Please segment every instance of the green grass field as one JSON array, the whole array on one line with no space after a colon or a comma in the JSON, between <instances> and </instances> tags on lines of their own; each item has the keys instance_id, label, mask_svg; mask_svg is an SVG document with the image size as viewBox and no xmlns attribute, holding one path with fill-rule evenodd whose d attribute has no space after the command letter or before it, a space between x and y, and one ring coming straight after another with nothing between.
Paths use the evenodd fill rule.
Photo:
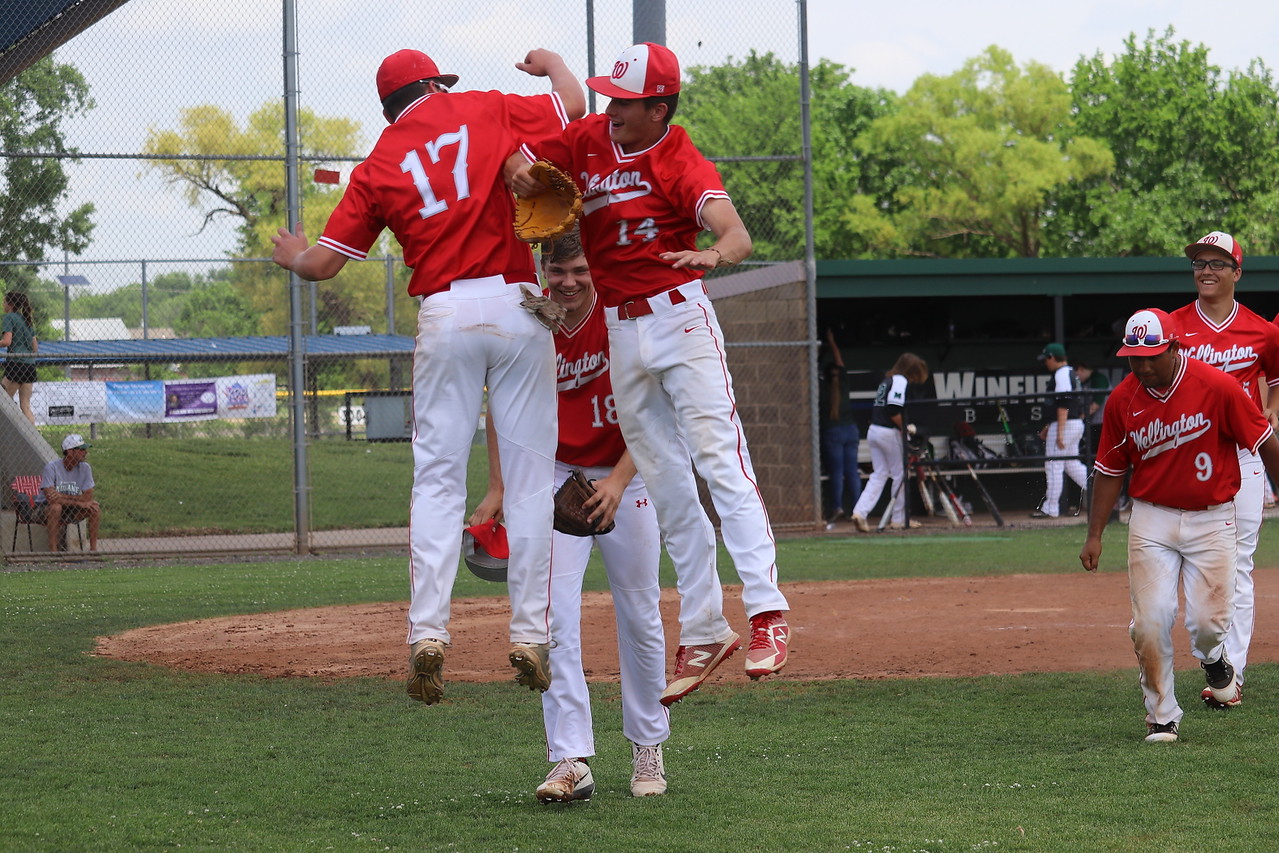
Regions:
<instances>
[{"instance_id":1,"label":"green grass field","mask_svg":"<svg viewBox=\"0 0 1279 853\"><path fill-rule=\"evenodd\" d=\"M531 793L547 769L538 700L512 684L446 683L447 701L431 708L408 701L400 680L300 680L194 674L92 657L93 638L148 624L288 608L404 599L405 561L387 558L123 566L0 573L0 849L22 851L226 850L637 851L1127 851L1274 850L1279 815L1273 791L1273 757L1279 747L1279 666L1251 666L1249 702L1235 712L1209 712L1199 704L1200 672L1178 673L1187 735L1176 745L1144 745L1136 671L961 679L735 683L697 692L672 710L673 735L667 746L668 796L638 800L628 797L629 747L621 735L617 686L595 685L597 795L589 803L540 807ZM1077 570L1082 529L1075 527L961 535L782 540L780 561L786 581ZM1258 565L1279 566L1279 526L1266 523ZM1123 529L1108 532L1104 570L1122 571ZM502 589L461 574L456 595L492 594ZM847 654L874 660L874 637ZM598 566L587 575L592 588L604 585Z\"/></svg>"}]
</instances>

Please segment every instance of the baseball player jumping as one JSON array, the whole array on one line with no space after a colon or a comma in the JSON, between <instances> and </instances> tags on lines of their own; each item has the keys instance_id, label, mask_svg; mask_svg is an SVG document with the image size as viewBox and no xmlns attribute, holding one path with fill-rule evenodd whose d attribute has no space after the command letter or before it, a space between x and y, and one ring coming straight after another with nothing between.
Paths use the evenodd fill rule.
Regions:
<instances>
[{"instance_id":1,"label":"baseball player jumping","mask_svg":"<svg viewBox=\"0 0 1279 853\"><path fill-rule=\"evenodd\" d=\"M1238 446L1258 454L1271 476L1279 476L1279 442L1266 418L1234 379L1181 352L1175 319L1155 308L1136 312L1127 322L1120 356L1127 356L1132 372L1117 387L1107 402L1095 465L1094 493L1087 536L1079 557L1085 570L1096 571L1102 550L1101 537L1119 495L1125 473L1131 468L1128 556L1132 618L1130 631L1137 657L1146 712L1147 742L1176 741L1183 713L1174 694L1172 629L1178 612L1178 586L1184 591L1187 627L1194 657L1201 662L1211 697L1224 705L1238 694L1226 641L1235 608L1237 536L1235 495L1239 490Z\"/></svg>"},{"instance_id":2,"label":"baseball player jumping","mask_svg":"<svg viewBox=\"0 0 1279 853\"><path fill-rule=\"evenodd\" d=\"M1266 407L1271 388L1279 384L1279 329L1235 300L1235 288L1242 275L1243 254L1240 245L1229 235L1215 230L1183 250L1191 260L1198 299L1171 314L1180 331L1183 354L1218 368L1236 380L1275 427L1275 413ZM1213 707L1235 707L1241 704L1245 670L1255 617L1253 566L1263 514L1266 485L1262 462L1246 445L1237 450L1242 485L1235 499L1238 569L1234 599L1235 614L1225 650L1234 667L1237 690L1224 704L1217 701L1206 688L1202 694L1203 701Z\"/></svg>"},{"instance_id":3,"label":"baseball player jumping","mask_svg":"<svg viewBox=\"0 0 1279 853\"><path fill-rule=\"evenodd\" d=\"M669 714L658 700L665 685L665 643L659 606L660 590L658 571L660 544L656 512L622 439L609 378L610 361L603 305L598 301L577 233L571 232L543 250L543 270L551 300L567 309L561 330L555 334L559 411L559 444L556 456L556 482L562 482L575 467L595 482L596 494L588 501L597 529L616 523L612 531L599 537L581 537L553 532L551 595L553 646L550 658L555 678L542 698L549 760L555 764L535 793L541 802L566 802L591 798L595 784L589 760L595 753L590 698L581 658L581 589L593 545L600 548L616 615L620 670L623 732L632 745L631 793L635 796L662 795L667 787L662 748L670 733ZM502 513L501 465L492 460L489 491L471 519L474 524Z\"/></svg>"},{"instance_id":4,"label":"baseball player jumping","mask_svg":"<svg viewBox=\"0 0 1279 853\"><path fill-rule=\"evenodd\" d=\"M573 175L583 193L582 241L606 315L619 423L640 474L654 497L661 531L676 570L681 603L681 637L673 678L661 699L669 706L696 688L741 642L723 615L714 530L700 504L689 454L707 485L722 523L723 538L743 584L743 600L751 626L745 665L751 679L779 671L786 662L789 631L783 613L789 606L777 583L775 544L737 411L720 326L702 280L705 271L742 262L752 251L751 239L726 192L717 170L693 145L682 127L669 125L679 102L680 70L675 54L661 45L645 43L626 48L617 58L611 76L588 78L587 86L611 99L604 112L572 123L562 135L525 147L525 161L512 160L511 185L520 194L541 192L542 186L528 175L528 161L541 156ZM716 236L712 246L698 251L696 235L706 228Z\"/></svg>"},{"instance_id":5,"label":"baseball player jumping","mask_svg":"<svg viewBox=\"0 0 1279 853\"><path fill-rule=\"evenodd\" d=\"M402 50L384 59L377 73L378 92L388 124L368 158L353 170L348 187L315 246L308 244L300 222L295 234L282 227L275 238L274 262L307 280L333 279L349 259L362 260L385 227L393 231L413 272L407 292L421 298L413 366L414 476L410 514L409 696L430 705L441 700L451 592L458 567L468 457L486 386L505 465L510 549L511 660L521 684L540 691L549 687L549 572L556 415L554 349L550 333L522 306L521 283L538 288L531 250L512 233L513 203L502 170L522 137L557 131L585 110L584 92L557 53L533 50L518 67L531 75L551 78L553 94L525 98L496 92L447 93L458 76L440 73L433 59L416 50Z\"/></svg>"}]
</instances>

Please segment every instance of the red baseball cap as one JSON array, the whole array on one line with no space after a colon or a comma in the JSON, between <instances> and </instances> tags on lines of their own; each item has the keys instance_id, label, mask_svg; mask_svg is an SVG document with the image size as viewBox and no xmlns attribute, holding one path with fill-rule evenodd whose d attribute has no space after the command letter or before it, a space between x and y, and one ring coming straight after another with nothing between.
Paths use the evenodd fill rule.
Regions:
<instances>
[{"instance_id":1,"label":"red baseball cap","mask_svg":"<svg viewBox=\"0 0 1279 853\"><path fill-rule=\"evenodd\" d=\"M673 52L659 44L646 42L628 47L618 55L610 76L591 77L586 80L586 85L594 91L611 98L627 99L668 96L680 92L680 70L678 60Z\"/></svg>"},{"instance_id":2,"label":"red baseball cap","mask_svg":"<svg viewBox=\"0 0 1279 853\"><path fill-rule=\"evenodd\" d=\"M410 49L404 49L391 54L382 61L377 73L377 85L379 100L383 100L399 89L411 83L429 79L438 79L446 88L455 85L459 78L453 74L442 74L433 60L423 52Z\"/></svg>"},{"instance_id":3,"label":"red baseball cap","mask_svg":"<svg viewBox=\"0 0 1279 853\"><path fill-rule=\"evenodd\" d=\"M490 519L486 522L465 528L465 532L472 536L477 546L482 549L490 556L499 560L509 560L510 552L506 528L495 520Z\"/></svg>"},{"instance_id":4,"label":"red baseball cap","mask_svg":"<svg viewBox=\"0 0 1279 853\"><path fill-rule=\"evenodd\" d=\"M1221 250L1232 257L1239 268L1242 269L1243 261L1242 249L1232 236L1220 231L1213 231L1206 235L1198 241L1185 247L1184 251L1187 257L1193 260L1201 252L1207 248L1216 248Z\"/></svg>"},{"instance_id":5,"label":"red baseball cap","mask_svg":"<svg viewBox=\"0 0 1279 853\"><path fill-rule=\"evenodd\" d=\"M1156 356L1167 350L1170 344L1178 339L1178 333L1175 322L1170 315L1161 310L1152 308L1138 311L1127 320L1123 344L1116 354L1120 356Z\"/></svg>"}]
</instances>

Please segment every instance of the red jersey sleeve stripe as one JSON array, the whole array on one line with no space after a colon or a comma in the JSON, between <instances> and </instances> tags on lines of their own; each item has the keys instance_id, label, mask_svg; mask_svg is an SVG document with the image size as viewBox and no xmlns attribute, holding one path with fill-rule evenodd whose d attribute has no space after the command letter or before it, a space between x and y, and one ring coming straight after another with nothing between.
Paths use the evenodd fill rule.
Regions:
<instances>
[{"instance_id":1,"label":"red jersey sleeve stripe","mask_svg":"<svg viewBox=\"0 0 1279 853\"><path fill-rule=\"evenodd\" d=\"M1259 454L1259 448L1264 443L1274 434L1273 428L1268 426L1265 432L1250 449L1253 454L1255 455Z\"/></svg>"},{"instance_id":2,"label":"red jersey sleeve stripe","mask_svg":"<svg viewBox=\"0 0 1279 853\"><path fill-rule=\"evenodd\" d=\"M708 230L708 227L702 218L702 210L705 204L711 199L720 198L732 201L726 191L720 190L706 190L701 195L698 200L696 207L696 213L698 225L704 230Z\"/></svg>"},{"instance_id":3,"label":"red jersey sleeve stripe","mask_svg":"<svg viewBox=\"0 0 1279 853\"><path fill-rule=\"evenodd\" d=\"M332 250L355 260L365 260L367 257L367 252L359 250L341 243L331 238L321 236L317 242L317 245L322 245Z\"/></svg>"},{"instance_id":4,"label":"red jersey sleeve stripe","mask_svg":"<svg viewBox=\"0 0 1279 853\"><path fill-rule=\"evenodd\" d=\"M561 98L558 93L552 92L551 95L554 110L559 120L561 128L566 127L569 122L566 109Z\"/></svg>"}]
</instances>

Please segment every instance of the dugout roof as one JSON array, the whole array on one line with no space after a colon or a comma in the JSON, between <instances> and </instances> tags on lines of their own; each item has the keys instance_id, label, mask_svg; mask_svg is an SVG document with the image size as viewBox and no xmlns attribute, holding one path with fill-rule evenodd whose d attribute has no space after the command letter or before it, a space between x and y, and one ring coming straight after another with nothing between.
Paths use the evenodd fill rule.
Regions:
<instances>
[{"instance_id":1,"label":"dugout roof","mask_svg":"<svg viewBox=\"0 0 1279 853\"><path fill-rule=\"evenodd\" d=\"M43 57L127 2L127 0L11 0L0 5L0 85L4 84Z\"/></svg>"},{"instance_id":2,"label":"dugout roof","mask_svg":"<svg viewBox=\"0 0 1279 853\"><path fill-rule=\"evenodd\" d=\"M40 341L37 363L43 365L74 364L78 365L111 364L179 363L221 361L285 360L289 355L289 338L285 336L248 336L213 338L68 341ZM400 335L371 334L367 335L305 335L303 344L308 360L345 360L357 358L410 358L413 352L414 338Z\"/></svg>"}]
</instances>

